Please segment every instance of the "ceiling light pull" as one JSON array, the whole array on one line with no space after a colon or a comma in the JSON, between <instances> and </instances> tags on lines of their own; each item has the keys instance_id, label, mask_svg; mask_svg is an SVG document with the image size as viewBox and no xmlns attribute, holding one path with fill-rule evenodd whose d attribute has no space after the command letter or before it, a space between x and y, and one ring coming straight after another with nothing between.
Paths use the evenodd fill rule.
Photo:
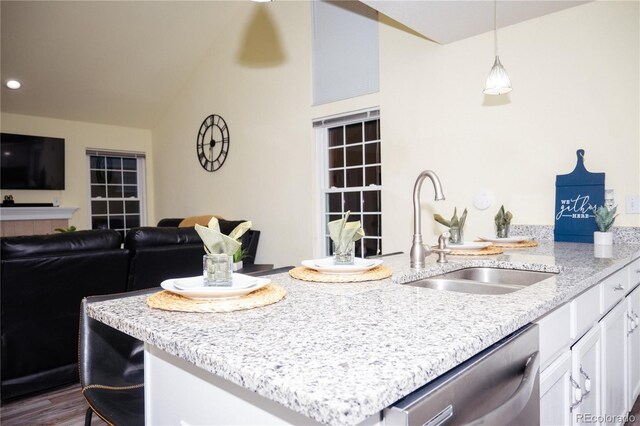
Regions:
<instances>
[{"instance_id":1,"label":"ceiling light pull","mask_svg":"<svg viewBox=\"0 0 640 426\"><path fill-rule=\"evenodd\" d=\"M494 64L487 78L485 88L482 93L489 95L498 95L507 93L512 90L510 80L505 69L500 62L498 54L497 29L497 0L494 0L494 37L495 59Z\"/></svg>"}]
</instances>

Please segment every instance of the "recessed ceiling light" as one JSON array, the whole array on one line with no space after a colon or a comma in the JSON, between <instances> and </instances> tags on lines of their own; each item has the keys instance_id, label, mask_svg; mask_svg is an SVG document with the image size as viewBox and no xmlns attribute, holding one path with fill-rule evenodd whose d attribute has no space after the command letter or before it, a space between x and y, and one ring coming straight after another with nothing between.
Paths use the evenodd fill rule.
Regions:
<instances>
[{"instance_id":1,"label":"recessed ceiling light","mask_svg":"<svg viewBox=\"0 0 640 426\"><path fill-rule=\"evenodd\" d=\"M7 80L5 84L7 88L14 90L16 90L20 88L21 87L21 83L19 81L15 80Z\"/></svg>"}]
</instances>

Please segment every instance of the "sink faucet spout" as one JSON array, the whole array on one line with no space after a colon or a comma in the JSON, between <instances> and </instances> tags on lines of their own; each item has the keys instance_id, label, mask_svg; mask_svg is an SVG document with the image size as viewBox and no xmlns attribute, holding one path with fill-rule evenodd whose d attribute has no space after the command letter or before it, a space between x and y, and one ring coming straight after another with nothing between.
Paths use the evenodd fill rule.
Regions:
<instances>
[{"instance_id":1,"label":"sink faucet spout","mask_svg":"<svg viewBox=\"0 0 640 426\"><path fill-rule=\"evenodd\" d=\"M432 251L428 245L425 246L422 241L421 228L420 194L422 183L427 176L432 181L435 192L435 201L439 201L445 199L441 183L437 175L432 170L424 170L418 177L415 182L413 191L414 223L414 232L410 256L411 260L410 264L411 268L423 268L425 265L425 260L426 256L430 255Z\"/></svg>"}]
</instances>

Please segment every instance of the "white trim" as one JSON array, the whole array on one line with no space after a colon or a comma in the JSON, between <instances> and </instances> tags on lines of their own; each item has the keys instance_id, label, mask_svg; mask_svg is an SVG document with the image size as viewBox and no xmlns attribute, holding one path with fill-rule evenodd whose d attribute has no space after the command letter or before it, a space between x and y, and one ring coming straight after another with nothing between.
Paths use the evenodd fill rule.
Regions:
<instances>
[{"instance_id":1,"label":"white trim","mask_svg":"<svg viewBox=\"0 0 640 426\"><path fill-rule=\"evenodd\" d=\"M146 154L144 152L132 151L104 150L91 148L87 148L85 152L87 156L95 155L96 156L111 156L133 158L146 158Z\"/></svg>"},{"instance_id":2,"label":"white trim","mask_svg":"<svg viewBox=\"0 0 640 426\"><path fill-rule=\"evenodd\" d=\"M375 107L354 111L344 114L338 114L312 119L313 127L319 127L324 128L353 123L358 122L366 121L369 119L380 119L380 110L379 105Z\"/></svg>"},{"instance_id":3,"label":"white trim","mask_svg":"<svg viewBox=\"0 0 640 426\"><path fill-rule=\"evenodd\" d=\"M69 207L65 208L61 207L0 207L0 221L11 221L34 220L66 219L71 219L72 215L79 208L75 207Z\"/></svg>"},{"instance_id":4,"label":"white trim","mask_svg":"<svg viewBox=\"0 0 640 426\"><path fill-rule=\"evenodd\" d=\"M314 246L314 255L318 257L326 256L326 241L327 237L326 222L328 216L337 214L339 212L327 212L326 195L333 193L343 194L353 192L382 192L382 185L372 185L353 187L328 187L329 171L343 172L344 184L346 185L346 171L359 169L363 171L370 167L382 167L382 163L375 163L367 164L365 160L366 156L365 149L367 144L381 143L381 138L369 141L364 141L364 123L373 120L380 120L380 111L378 107L364 109L345 114L334 115L317 118L312 120L315 132L317 165L316 174L317 189L316 196L320 206L320 215L316 216L317 235L322 236ZM342 143L334 147L328 147L328 129L343 126L359 123L363 125L363 141L352 144L345 144L346 133L344 134ZM343 150L351 146L362 146L362 164L355 166L347 166L328 168L329 157L328 153L330 149ZM372 215L379 216L382 220L382 211L366 212L362 211L358 212L353 211L353 215ZM366 236L365 239L382 241L382 235L378 236ZM340 212L344 213L344 203ZM362 208L362 198L360 204L360 211Z\"/></svg>"}]
</instances>

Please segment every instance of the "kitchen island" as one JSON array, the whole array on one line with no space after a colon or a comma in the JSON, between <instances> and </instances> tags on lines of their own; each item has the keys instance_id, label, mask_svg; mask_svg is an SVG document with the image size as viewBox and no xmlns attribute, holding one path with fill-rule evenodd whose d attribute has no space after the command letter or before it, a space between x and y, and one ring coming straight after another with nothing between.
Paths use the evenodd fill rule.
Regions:
<instances>
[{"instance_id":1,"label":"kitchen island","mask_svg":"<svg viewBox=\"0 0 640 426\"><path fill-rule=\"evenodd\" d=\"M419 270L410 270L407 254L385 258L385 263L395 271L391 279L353 284L325 284L300 281L283 274L271 276L272 281L287 288L287 298L275 304L251 310L217 314L167 312L147 307L144 296L94 303L87 307L89 316L144 341L150 359L204 379L221 387L232 386L226 391L243 400L249 393L259 400L249 402L271 412L273 406L286 407L285 414L274 414L291 423L357 424L361 422L376 423L381 410L513 332L573 298L640 256L640 244L615 244L610 258L595 258L593 244L541 242L533 249L506 250L502 255L475 257L450 256L448 264L436 265L434 256L427 258L427 268ZM402 283L470 266L484 266L560 273L527 288L504 295L474 295L407 286ZM198 405L222 412L238 409L212 400ZM148 376L148 392L153 395L153 376Z\"/></svg>"}]
</instances>

